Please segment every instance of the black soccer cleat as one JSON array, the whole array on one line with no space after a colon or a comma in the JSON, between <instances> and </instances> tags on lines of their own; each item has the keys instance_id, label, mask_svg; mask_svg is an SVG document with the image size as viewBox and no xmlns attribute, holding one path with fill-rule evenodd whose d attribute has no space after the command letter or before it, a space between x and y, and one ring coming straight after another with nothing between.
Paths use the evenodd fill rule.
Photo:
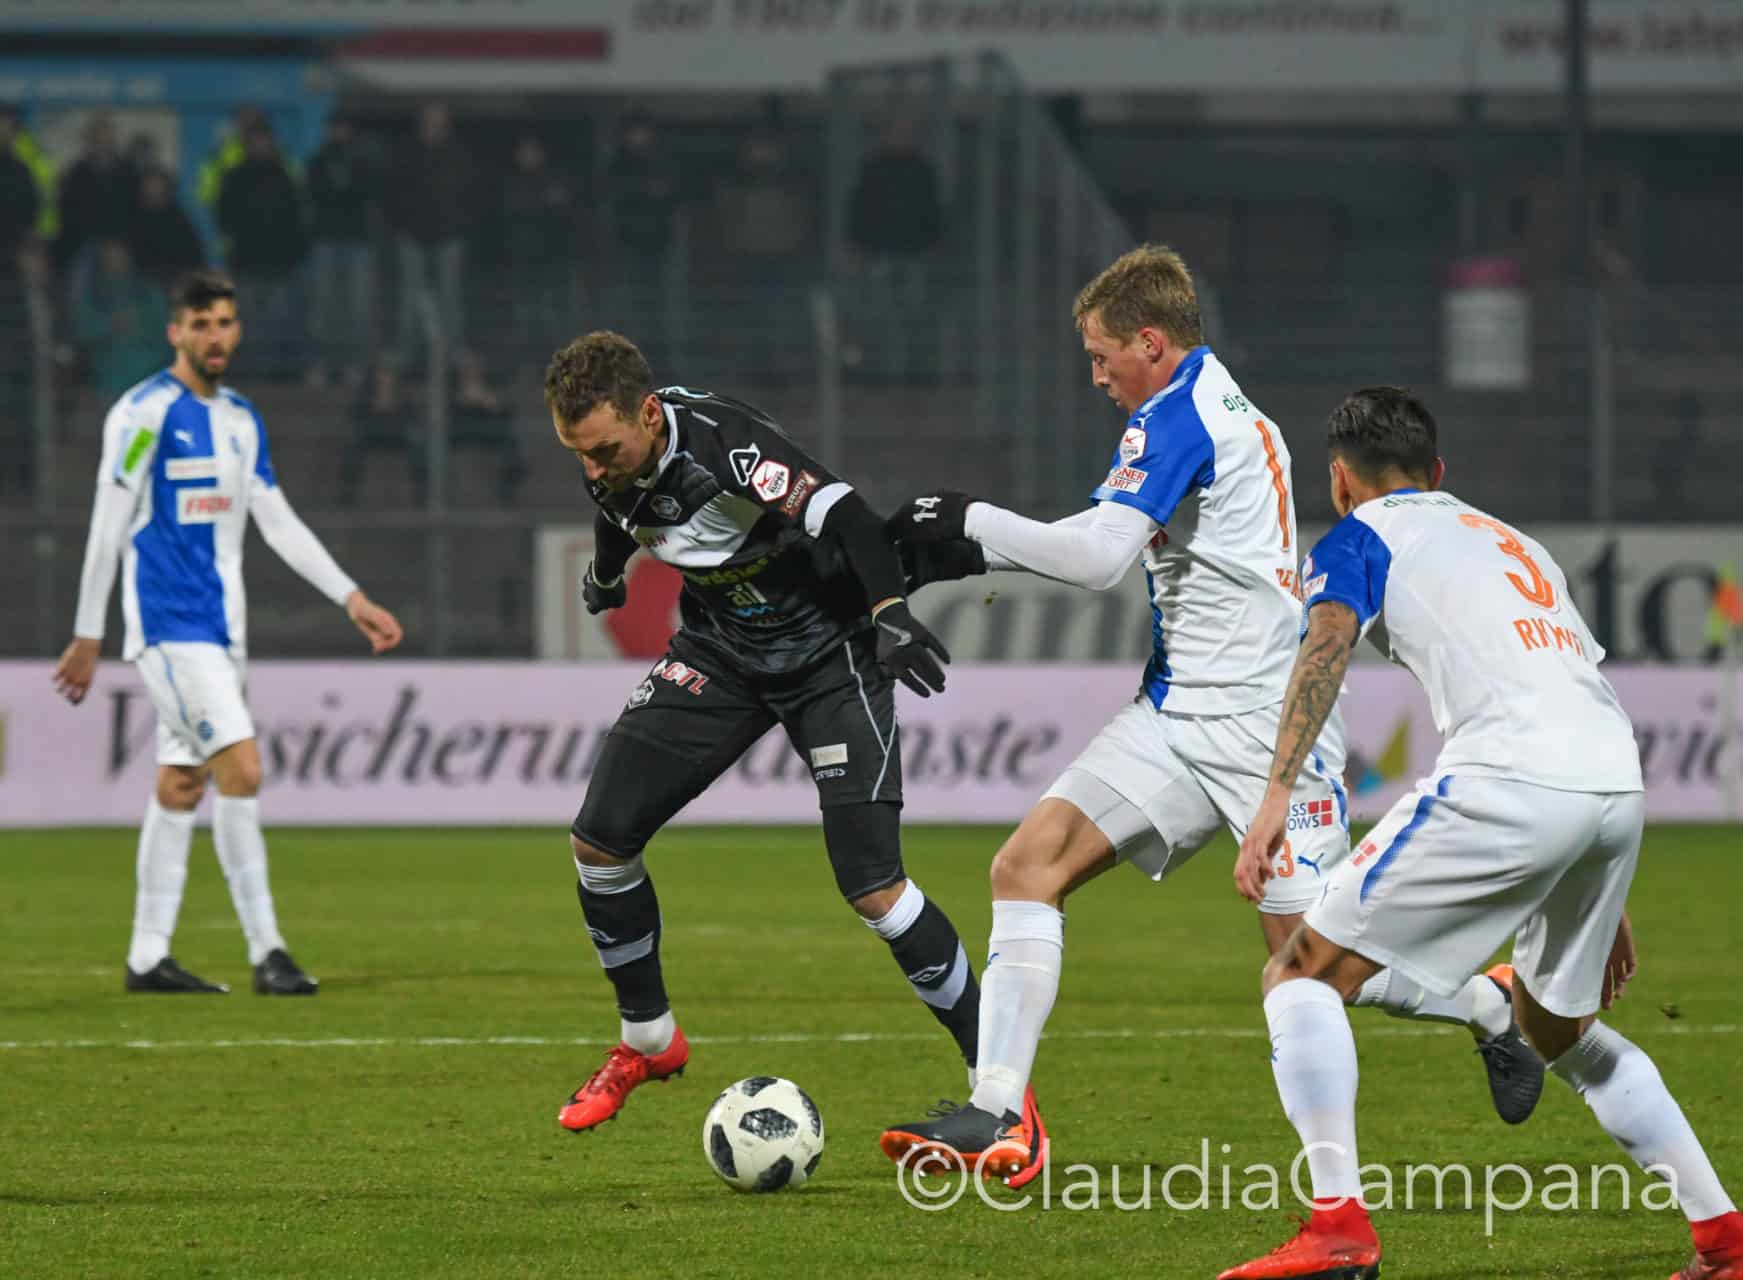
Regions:
<instances>
[{"instance_id":1,"label":"black soccer cleat","mask_svg":"<svg viewBox=\"0 0 1743 1280\"><path fill-rule=\"evenodd\" d=\"M172 956L166 956L144 974L125 968L124 989L130 993L199 994L229 994L227 985L209 982L183 969Z\"/></svg>"},{"instance_id":2,"label":"black soccer cleat","mask_svg":"<svg viewBox=\"0 0 1743 1280\"><path fill-rule=\"evenodd\" d=\"M938 1171L940 1167L970 1170L986 1178L1010 1178L1034 1162L1039 1147L1029 1122L1011 1111L1000 1117L974 1106L943 1102L931 1110L926 1120L885 1130L880 1139L880 1148L889 1158L919 1174Z\"/></svg>"},{"instance_id":3,"label":"black soccer cleat","mask_svg":"<svg viewBox=\"0 0 1743 1280\"><path fill-rule=\"evenodd\" d=\"M265 995L315 995L318 990L318 981L305 973L295 962L286 950L279 948L271 951L260 964L253 967L253 984L255 993Z\"/></svg>"},{"instance_id":4,"label":"black soccer cleat","mask_svg":"<svg viewBox=\"0 0 1743 1280\"><path fill-rule=\"evenodd\" d=\"M1525 1038L1514 1022L1498 1036L1478 1040L1477 1052L1483 1057L1494 1107L1500 1118L1510 1125L1520 1124L1530 1117L1539 1101L1545 1078L1545 1062ZM1511 966L1496 965L1486 975L1512 1004Z\"/></svg>"}]
</instances>

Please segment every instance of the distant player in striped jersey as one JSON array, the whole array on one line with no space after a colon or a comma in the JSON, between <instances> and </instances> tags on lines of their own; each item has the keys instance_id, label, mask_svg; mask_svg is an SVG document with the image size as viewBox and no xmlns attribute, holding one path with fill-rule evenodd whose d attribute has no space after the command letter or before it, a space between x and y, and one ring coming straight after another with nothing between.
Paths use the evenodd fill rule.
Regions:
<instances>
[{"instance_id":1,"label":"distant player in striped jersey","mask_svg":"<svg viewBox=\"0 0 1743 1280\"><path fill-rule=\"evenodd\" d=\"M1154 649L1136 694L1054 784L1001 848L992 863L993 921L981 1000L980 1057L971 1104L948 1115L890 1129L881 1145L896 1160L918 1145L949 1147L1022 1185L1041 1167L1044 1154L1017 1111L1061 975L1065 897L1121 861L1158 881L1175 871L1225 827L1240 839L1267 786L1269 755L1298 638L1297 535L1288 449L1278 425L1259 410L1204 342L1192 277L1177 253L1149 245L1122 256L1082 290L1073 309L1095 382L1129 417L1089 509L1050 525L949 492L918 498L892 520L897 538L941 554L967 539L984 568L1019 569L1097 590L1111 589L1140 558L1151 585ZM1314 738L1289 800L1286 839L1275 848L1274 873L1259 904L1263 937L1273 952L1286 939L1348 849L1342 722L1333 714ZM1431 996L1404 974L1381 974L1357 998L1399 1015L1469 1025L1482 1045L1495 1107L1509 1123L1527 1118L1541 1089L1542 1067L1513 1028L1504 988L1484 977L1445 997Z\"/></svg>"},{"instance_id":2,"label":"distant player in striped jersey","mask_svg":"<svg viewBox=\"0 0 1743 1280\"><path fill-rule=\"evenodd\" d=\"M1373 387L1348 397L1329 426L1333 500L1342 520L1317 544L1304 567L1305 637L1291 675L1268 786L1247 830L1234 877L1243 896L1262 902L1285 831L1295 779L1336 699L1354 648L1364 634L1422 682L1445 742L1433 771L1373 829L1263 973L1272 1067L1284 1111L1303 1140L1313 1184L1313 1217L1296 1237L1269 1255L1224 1272L1220 1280L1378 1276L1381 1247L1362 1204L1355 1127L1357 1053L1342 1003L1384 967L1443 997L1459 990L1500 945L1513 941L1513 999L1520 1026L1556 1074L1583 1096L1598 1121L1642 1167L1668 1177L1692 1227L1697 1257L1672 1280L1743 1280L1743 1221L1649 1056L1596 1018L1634 971L1633 946L1623 909L1639 855L1645 807L1640 762L1631 724L1597 665L1604 655L1570 598L1565 575L1538 543L1444 491L1435 420L1418 400L1395 387Z\"/></svg>"},{"instance_id":3,"label":"distant player in striped jersey","mask_svg":"<svg viewBox=\"0 0 1743 1280\"><path fill-rule=\"evenodd\" d=\"M74 630L53 674L58 690L77 705L92 688L118 563L122 572L126 634L122 656L134 663L157 711L157 786L139 834L134 925L124 976L130 992L223 993L228 987L201 979L179 966L168 951L182 897L195 817L209 777L216 780L212 835L247 941L255 991L265 995L314 994L318 985L292 959L277 925L257 804L262 766L242 688L246 649L242 551L250 514L265 540L289 566L342 608L378 654L400 643L401 625L339 568L278 487L263 424L250 402L220 383L242 336L231 282L203 270L181 280L173 293L168 328L174 363L121 396L107 416Z\"/></svg>"}]
</instances>

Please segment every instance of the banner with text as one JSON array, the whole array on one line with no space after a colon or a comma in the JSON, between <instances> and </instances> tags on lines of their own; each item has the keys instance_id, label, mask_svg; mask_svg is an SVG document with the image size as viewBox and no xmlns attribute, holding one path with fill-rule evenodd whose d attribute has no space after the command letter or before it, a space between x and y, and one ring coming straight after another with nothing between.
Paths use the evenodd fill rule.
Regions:
<instances>
[{"instance_id":1,"label":"banner with text","mask_svg":"<svg viewBox=\"0 0 1743 1280\"><path fill-rule=\"evenodd\" d=\"M276 825L567 825L579 805L605 735L648 670L644 665L388 661L253 662L248 686L265 772L264 813ZM899 693L907 820L913 821L1015 823L1136 688L1136 671L1126 664L1040 665L955 664L945 696L923 700ZM137 823L154 782L154 712L134 672L123 662L105 662L89 699L76 709L54 695L48 662L0 661L0 828ZM1725 668L1615 668L1608 672L1635 720L1649 786L1649 811L1656 820L1722 820L1735 812L1734 781L1743 762L1736 725L1740 690ZM1375 818L1431 768L1439 745L1426 702L1409 673L1387 665L1352 670L1343 702L1350 748L1346 777L1356 818ZM806 823L816 820L815 791L807 769L778 728L759 742L678 818L681 822Z\"/></svg>"}]
</instances>

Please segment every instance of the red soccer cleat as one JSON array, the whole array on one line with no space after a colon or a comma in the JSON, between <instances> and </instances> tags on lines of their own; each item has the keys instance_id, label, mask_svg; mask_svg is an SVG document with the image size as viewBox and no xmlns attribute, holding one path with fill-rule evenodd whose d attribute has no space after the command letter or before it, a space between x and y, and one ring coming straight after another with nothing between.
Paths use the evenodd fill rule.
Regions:
<instances>
[{"instance_id":1,"label":"red soccer cleat","mask_svg":"<svg viewBox=\"0 0 1743 1280\"><path fill-rule=\"evenodd\" d=\"M683 1074L688 1058L688 1046L681 1029L676 1029L669 1047L656 1055L641 1054L621 1042L609 1050L604 1064L573 1094L559 1112L559 1123L566 1129L577 1132L588 1130L617 1116L631 1090L650 1080L663 1080Z\"/></svg>"},{"instance_id":2,"label":"red soccer cleat","mask_svg":"<svg viewBox=\"0 0 1743 1280\"><path fill-rule=\"evenodd\" d=\"M1380 1273L1380 1246L1366 1213L1359 1205L1348 1205L1332 1212L1317 1210L1294 1238L1268 1254L1220 1273L1217 1280L1377 1280Z\"/></svg>"},{"instance_id":3,"label":"red soccer cleat","mask_svg":"<svg viewBox=\"0 0 1743 1280\"><path fill-rule=\"evenodd\" d=\"M1691 1224L1697 1250L1695 1256L1685 1268L1674 1275L1670 1280L1743 1280L1743 1216L1733 1211L1722 1216Z\"/></svg>"},{"instance_id":4,"label":"red soccer cleat","mask_svg":"<svg viewBox=\"0 0 1743 1280\"><path fill-rule=\"evenodd\" d=\"M1046 1164L1049 1154L1049 1140L1040 1114L1032 1085L1026 1088L1023 1101L1023 1122L1028 1134L1030 1150L1029 1159L1020 1169L1005 1179L1007 1185L1014 1190L1022 1188L1039 1176Z\"/></svg>"}]
</instances>

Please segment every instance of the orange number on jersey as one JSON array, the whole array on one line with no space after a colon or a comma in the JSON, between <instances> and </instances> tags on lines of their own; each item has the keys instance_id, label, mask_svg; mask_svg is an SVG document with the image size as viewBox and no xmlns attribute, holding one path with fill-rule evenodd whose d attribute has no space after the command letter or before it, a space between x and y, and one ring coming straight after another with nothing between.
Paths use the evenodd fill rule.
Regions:
<instances>
[{"instance_id":1,"label":"orange number on jersey","mask_svg":"<svg viewBox=\"0 0 1743 1280\"><path fill-rule=\"evenodd\" d=\"M1255 420L1255 425L1262 439L1267 461L1277 499L1279 525L1282 533L1282 549L1288 552L1291 544L1289 522L1289 500L1287 488L1274 440L1266 423L1262 420Z\"/></svg>"},{"instance_id":2,"label":"orange number on jersey","mask_svg":"<svg viewBox=\"0 0 1743 1280\"><path fill-rule=\"evenodd\" d=\"M1555 609L1557 597L1553 584L1546 578L1512 529L1494 519L1473 513L1464 513L1458 518L1466 527L1486 529L1495 535L1503 554L1519 562L1530 574L1529 582L1511 571L1505 576L1527 601L1546 610Z\"/></svg>"},{"instance_id":3,"label":"orange number on jersey","mask_svg":"<svg viewBox=\"0 0 1743 1280\"><path fill-rule=\"evenodd\" d=\"M1276 875L1280 878L1289 878L1293 876L1296 868L1290 843L1286 838L1282 845L1281 852L1276 861Z\"/></svg>"}]
</instances>

